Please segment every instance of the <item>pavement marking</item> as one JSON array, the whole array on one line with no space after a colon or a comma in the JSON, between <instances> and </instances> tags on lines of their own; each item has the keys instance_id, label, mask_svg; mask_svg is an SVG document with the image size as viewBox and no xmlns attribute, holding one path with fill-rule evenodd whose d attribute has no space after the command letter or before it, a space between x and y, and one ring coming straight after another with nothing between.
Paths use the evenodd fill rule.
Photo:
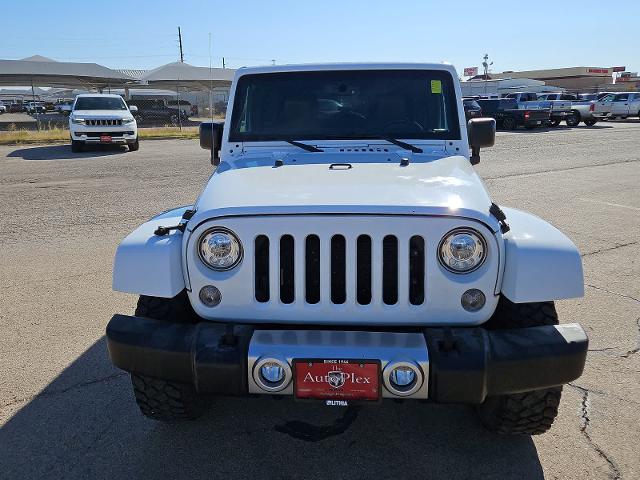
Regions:
<instances>
[{"instance_id":1,"label":"pavement marking","mask_svg":"<svg viewBox=\"0 0 640 480\"><path fill-rule=\"evenodd\" d=\"M616 207L625 208L637 211L640 211L640 208L626 205L619 204L608 202L591 199L587 198L579 197L578 199L583 201L611 206Z\"/></svg>"}]
</instances>

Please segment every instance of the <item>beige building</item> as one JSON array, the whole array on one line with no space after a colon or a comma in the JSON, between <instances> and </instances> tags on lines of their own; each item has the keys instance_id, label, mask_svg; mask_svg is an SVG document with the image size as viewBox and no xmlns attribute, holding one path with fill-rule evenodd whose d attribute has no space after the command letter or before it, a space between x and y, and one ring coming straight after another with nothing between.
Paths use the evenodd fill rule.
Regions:
<instances>
[{"instance_id":1,"label":"beige building","mask_svg":"<svg viewBox=\"0 0 640 480\"><path fill-rule=\"evenodd\" d=\"M585 92L592 91L605 90L604 86L612 84L613 67L572 67L568 68L563 68L543 70L519 71L508 71L500 73L490 73L491 79L520 78L529 78L542 81L568 90Z\"/></svg>"}]
</instances>

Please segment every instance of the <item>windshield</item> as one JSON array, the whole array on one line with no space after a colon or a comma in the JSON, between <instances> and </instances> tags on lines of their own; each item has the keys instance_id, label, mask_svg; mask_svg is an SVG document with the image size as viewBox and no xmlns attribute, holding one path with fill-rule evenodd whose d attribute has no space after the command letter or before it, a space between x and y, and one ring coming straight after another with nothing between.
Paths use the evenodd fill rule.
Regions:
<instances>
[{"instance_id":1,"label":"windshield","mask_svg":"<svg viewBox=\"0 0 640 480\"><path fill-rule=\"evenodd\" d=\"M231 121L230 141L271 141L292 139L299 140L392 138L417 139L460 139L456 96L451 75L442 71L416 70L369 70L365 71L331 71L293 72L245 75L238 81Z\"/></svg>"},{"instance_id":2,"label":"windshield","mask_svg":"<svg viewBox=\"0 0 640 480\"><path fill-rule=\"evenodd\" d=\"M75 105L74 110L127 110L127 107L122 98L118 97L78 97Z\"/></svg>"}]
</instances>

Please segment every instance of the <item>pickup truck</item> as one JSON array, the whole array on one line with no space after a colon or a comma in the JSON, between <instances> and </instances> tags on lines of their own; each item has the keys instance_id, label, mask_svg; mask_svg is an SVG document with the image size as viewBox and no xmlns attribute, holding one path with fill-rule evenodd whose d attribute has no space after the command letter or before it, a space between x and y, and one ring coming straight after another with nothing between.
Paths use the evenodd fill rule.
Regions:
<instances>
[{"instance_id":1,"label":"pickup truck","mask_svg":"<svg viewBox=\"0 0 640 480\"><path fill-rule=\"evenodd\" d=\"M474 404L486 428L502 434L542 434L550 428L558 412L562 386L581 376L588 349L588 336L578 323L559 324L553 301L584 295L581 253L565 235L537 216L494 204L473 165L480 163L480 150L495 143L495 119L465 119L458 75L450 64L325 64L240 68L234 75L225 123L205 122L200 126L200 142L214 168L195 204L163 212L135 229L118 245L113 266L113 289L139 296L135 314L113 314L105 330L111 362L130 373L134 396L142 414L157 421L190 420L202 415L214 396L254 396L287 398L338 408L364 404L374 408L385 400ZM173 182L166 189L192 187ZM237 402L237 409L247 408L247 402Z\"/></svg>"},{"instance_id":2,"label":"pickup truck","mask_svg":"<svg viewBox=\"0 0 640 480\"><path fill-rule=\"evenodd\" d=\"M546 109L550 110L550 120L546 123L550 126L556 127L571 114L571 102L559 100L539 100L537 93L531 92L514 92L506 95L505 98L512 98L516 100L520 108L532 110L535 109Z\"/></svg>"},{"instance_id":3,"label":"pickup truck","mask_svg":"<svg viewBox=\"0 0 640 480\"><path fill-rule=\"evenodd\" d=\"M632 116L636 116L640 118L640 92L623 92L621 93L609 94L596 102L593 114L595 118L608 119L613 119L620 118L625 119Z\"/></svg>"},{"instance_id":4,"label":"pickup truck","mask_svg":"<svg viewBox=\"0 0 640 480\"><path fill-rule=\"evenodd\" d=\"M582 121L588 126L592 126L596 124L597 120L593 115L596 94L583 94L579 96L574 94L560 92L556 93L547 93L538 95L538 99L544 101L567 101L571 102L571 114L565 118L567 126L572 127L578 126Z\"/></svg>"},{"instance_id":5,"label":"pickup truck","mask_svg":"<svg viewBox=\"0 0 640 480\"><path fill-rule=\"evenodd\" d=\"M520 126L530 129L546 124L549 120L549 110L545 109L524 109L519 107L515 99L502 98L504 99L478 99L477 102L480 106L484 117L494 118L498 126L506 130L513 130Z\"/></svg>"}]
</instances>

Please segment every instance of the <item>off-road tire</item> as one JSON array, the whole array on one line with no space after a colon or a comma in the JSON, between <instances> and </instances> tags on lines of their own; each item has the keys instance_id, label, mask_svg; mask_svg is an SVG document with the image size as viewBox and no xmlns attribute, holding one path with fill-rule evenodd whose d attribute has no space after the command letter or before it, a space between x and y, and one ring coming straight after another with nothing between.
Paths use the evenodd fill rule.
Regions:
<instances>
[{"instance_id":1,"label":"off-road tire","mask_svg":"<svg viewBox=\"0 0 640 480\"><path fill-rule=\"evenodd\" d=\"M584 121L585 125L590 127L596 124L597 122L597 120L595 119L589 119Z\"/></svg>"},{"instance_id":2,"label":"off-road tire","mask_svg":"<svg viewBox=\"0 0 640 480\"><path fill-rule=\"evenodd\" d=\"M140 139L136 138L135 142L130 144L128 144L128 147L129 151L135 151L139 150L139 140Z\"/></svg>"},{"instance_id":3,"label":"off-road tire","mask_svg":"<svg viewBox=\"0 0 640 480\"><path fill-rule=\"evenodd\" d=\"M489 397L476 408L481 421L487 429L500 434L514 434L535 435L545 433L552 425L558 413L558 409L562 390L562 386L532 391ZM490 330L514 328L528 328L538 326L559 324L554 302L544 302L516 304L501 296L493 316L484 326Z\"/></svg>"},{"instance_id":4,"label":"off-road tire","mask_svg":"<svg viewBox=\"0 0 640 480\"><path fill-rule=\"evenodd\" d=\"M135 398L142 414L152 419L162 421L172 421L189 420L197 418L206 411L208 404L207 399L198 395L193 385L178 383L154 378L132 372L131 377ZM134 315L170 322L181 323L195 323L199 320L190 303L185 290L171 299L147 296L140 296Z\"/></svg>"},{"instance_id":5,"label":"off-road tire","mask_svg":"<svg viewBox=\"0 0 640 480\"><path fill-rule=\"evenodd\" d=\"M73 140L71 142L71 149L73 153L78 153L83 151L84 143L85 142Z\"/></svg>"},{"instance_id":6,"label":"off-road tire","mask_svg":"<svg viewBox=\"0 0 640 480\"><path fill-rule=\"evenodd\" d=\"M499 434L512 435L516 434L529 435L543 434L550 429L558 413L558 409L561 397L562 386L516 394L504 395L487 398L478 408L478 413L482 422L486 428Z\"/></svg>"},{"instance_id":7,"label":"off-road tire","mask_svg":"<svg viewBox=\"0 0 640 480\"><path fill-rule=\"evenodd\" d=\"M193 386L153 378L143 375L132 373L131 378L135 398L142 414L154 420L169 422L174 421L194 420L202 415L207 410L207 403L206 399L198 395Z\"/></svg>"}]
</instances>

